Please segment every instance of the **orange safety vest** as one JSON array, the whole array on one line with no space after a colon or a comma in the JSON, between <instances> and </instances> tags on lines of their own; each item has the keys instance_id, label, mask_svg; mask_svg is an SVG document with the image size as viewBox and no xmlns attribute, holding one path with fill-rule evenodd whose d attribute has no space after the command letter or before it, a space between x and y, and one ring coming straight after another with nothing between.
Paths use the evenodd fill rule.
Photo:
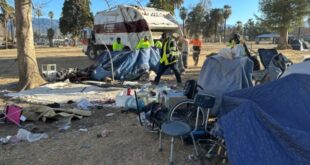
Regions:
<instances>
[{"instance_id":1,"label":"orange safety vest","mask_svg":"<svg viewBox=\"0 0 310 165\"><path fill-rule=\"evenodd\" d=\"M202 44L201 40L197 39L193 39L193 41L192 39L190 43L194 46L202 47L201 46Z\"/></svg>"}]
</instances>

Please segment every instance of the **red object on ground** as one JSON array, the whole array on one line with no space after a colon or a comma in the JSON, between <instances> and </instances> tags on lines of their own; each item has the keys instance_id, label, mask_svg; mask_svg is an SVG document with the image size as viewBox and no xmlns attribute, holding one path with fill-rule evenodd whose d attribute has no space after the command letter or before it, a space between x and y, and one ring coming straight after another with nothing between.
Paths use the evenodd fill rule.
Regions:
<instances>
[{"instance_id":1,"label":"red object on ground","mask_svg":"<svg viewBox=\"0 0 310 165\"><path fill-rule=\"evenodd\" d=\"M127 89L127 96L130 96L131 94L131 88L129 86Z\"/></svg>"},{"instance_id":2,"label":"red object on ground","mask_svg":"<svg viewBox=\"0 0 310 165\"><path fill-rule=\"evenodd\" d=\"M22 113L22 108L15 105L9 105L6 107L5 114L5 121L7 121L15 124L19 126L20 124L20 117Z\"/></svg>"}]
</instances>

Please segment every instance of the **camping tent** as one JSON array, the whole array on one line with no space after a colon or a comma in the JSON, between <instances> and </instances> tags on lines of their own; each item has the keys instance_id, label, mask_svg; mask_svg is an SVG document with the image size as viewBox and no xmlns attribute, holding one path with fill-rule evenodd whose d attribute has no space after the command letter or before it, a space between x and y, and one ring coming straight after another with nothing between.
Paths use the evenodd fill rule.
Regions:
<instances>
[{"instance_id":1,"label":"camping tent","mask_svg":"<svg viewBox=\"0 0 310 165\"><path fill-rule=\"evenodd\" d=\"M269 83L246 89L230 93L224 96L220 112L221 116L219 120L219 124L222 130L227 148L228 158L231 164L248 165L275 165L309 164L310 160L310 99L310 75L297 74L293 74Z\"/></svg>"}]
</instances>

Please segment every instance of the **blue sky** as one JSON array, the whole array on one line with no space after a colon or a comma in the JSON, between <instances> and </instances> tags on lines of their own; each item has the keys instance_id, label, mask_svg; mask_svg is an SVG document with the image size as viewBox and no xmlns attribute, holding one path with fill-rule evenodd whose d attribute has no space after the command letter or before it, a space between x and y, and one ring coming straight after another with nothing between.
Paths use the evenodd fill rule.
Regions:
<instances>
[{"instance_id":1,"label":"blue sky","mask_svg":"<svg viewBox=\"0 0 310 165\"><path fill-rule=\"evenodd\" d=\"M227 21L228 24L233 25L239 20L245 23L248 19L253 18L254 18L254 14L258 13L258 0L212 0L212 3L211 8L221 8L226 4L230 5L232 8L232 15ZM45 2L48 2L44 8L43 9L43 17L47 17L47 13L50 11L53 11L57 20L60 17L64 0L45 0ZM104 0L92 0L91 10L95 13L94 14L98 11L100 11L108 8ZM136 4L136 0L108 0L112 5L123 4ZM185 1L184 6L189 9L195 6L200 0L183 0ZM140 0L140 1L142 5L146 5L147 4L149 0ZM42 0L34 0L35 4L37 2L42 2ZM177 18L179 19L178 16L178 11L176 11Z\"/></svg>"}]
</instances>

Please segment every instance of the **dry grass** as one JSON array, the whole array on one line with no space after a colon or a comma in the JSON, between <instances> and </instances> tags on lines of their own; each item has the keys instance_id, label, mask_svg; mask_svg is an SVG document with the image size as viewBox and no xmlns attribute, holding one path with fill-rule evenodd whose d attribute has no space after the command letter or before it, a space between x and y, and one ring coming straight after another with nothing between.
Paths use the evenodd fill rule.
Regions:
<instances>
[{"instance_id":1,"label":"dry grass","mask_svg":"<svg viewBox=\"0 0 310 165\"><path fill-rule=\"evenodd\" d=\"M64 133L60 133L49 125L41 122L35 122L35 124L49 134L50 138L30 144L25 142L12 146L13 145L0 146L0 164L83 164L127 165L159 165L168 163L169 142L167 137L164 143L164 153L158 152L158 136L154 134L145 132L138 124L135 114L122 114L119 109L110 109L94 110L92 116L72 123L72 128ZM64 47L60 48L40 48L36 49L39 65L46 63L57 63L58 69L63 68L77 67L82 68L88 66L92 63L81 51L81 48ZM0 50L0 90L11 88L11 84L18 82L18 76L17 65L13 63L16 56L16 50ZM194 67L192 57L189 57L189 68L183 76L183 79L197 79L199 72L207 54L214 52L218 52L219 48L225 48L225 44L208 44L204 45L200 60L198 67ZM192 146L183 146L178 140L175 150L175 164L200 164L200 162L187 161L186 158L188 154L192 153ZM300 62L308 53L289 50L279 51L286 55L295 62ZM12 125L4 125L0 124L0 137L16 134L17 128ZM112 131L108 137L104 138L97 138L97 134L104 128ZM255 53L259 47L268 48L276 47L273 45L250 45ZM174 76L165 76L162 80L171 83L175 82ZM88 128L89 132L79 132L78 128ZM112 112L116 114L112 117L105 117L106 114ZM7 101L0 98L0 105L4 105Z\"/></svg>"}]
</instances>

